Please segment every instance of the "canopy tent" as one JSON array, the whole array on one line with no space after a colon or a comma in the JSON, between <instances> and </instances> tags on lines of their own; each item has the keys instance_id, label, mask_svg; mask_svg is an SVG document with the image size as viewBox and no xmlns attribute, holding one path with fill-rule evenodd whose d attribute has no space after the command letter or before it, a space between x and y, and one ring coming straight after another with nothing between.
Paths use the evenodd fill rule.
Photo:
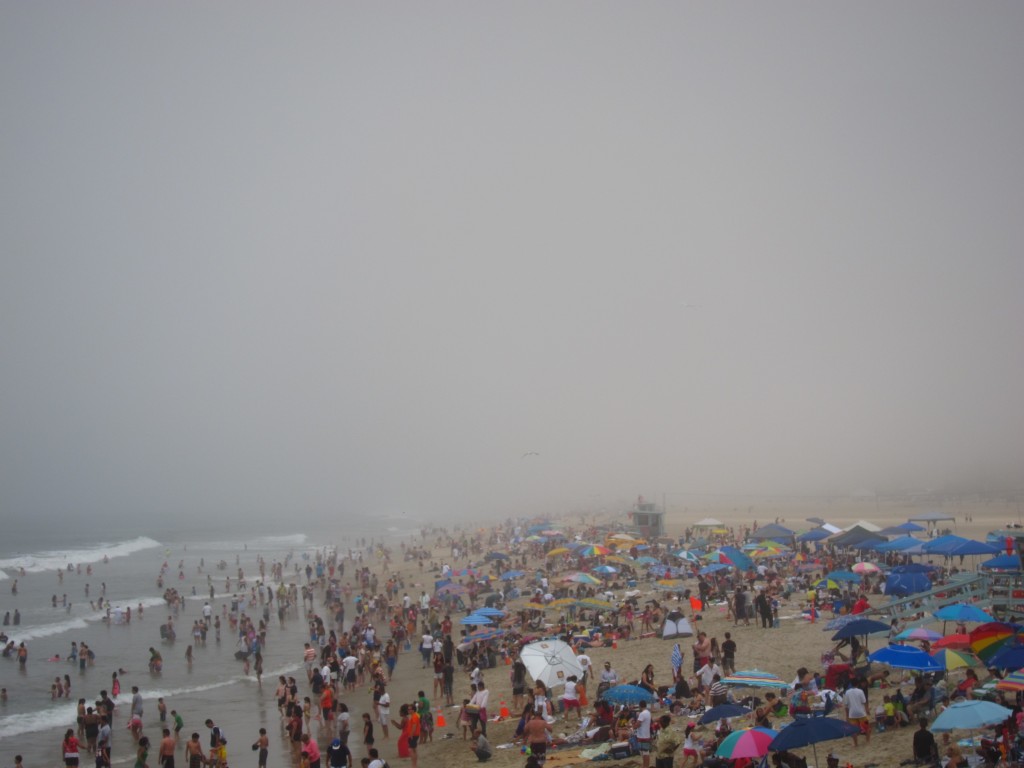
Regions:
<instances>
[{"instance_id":1,"label":"canopy tent","mask_svg":"<svg viewBox=\"0 0 1024 768\"><path fill-rule=\"evenodd\" d=\"M762 527L757 530L750 533L748 538L755 540L776 539L776 538L788 540L792 538L795 532L783 526L774 523Z\"/></svg>"},{"instance_id":2,"label":"canopy tent","mask_svg":"<svg viewBox=\"0 0 1024 768\"><path fill-rule=\"evenodd\" d=\"M907 522L924 522L929 525L933 525L938 522L947 521L955 522L955 516L941 512L933 511L909 517Z\"/></svg>"},{"instance_id":3,"label":"canopy tent","mask_svg":"<svg viewBox=\"0 0 1024 768\"><path fill-rule=\"evenodd\" d=\"M876 544L874 548L878 552L899 551L906 551L916 547L921 546L924 542L921 540L908 535L905 535L888 541Z\"/></svg>"},{"instance_id":4,"label":"canopy tent","mask_svg":"<svg viewBox=\"0 0 1024 768\"><path fill-rule=\"evenodd\" d=\"M880 534L859 526L855 526L835 536L831 540L832 544L839 547L852 547L865 541L883 542L887 539Z\"/></svg>"},{"instance_id":5,"label":"canopy tent","mask_svg":"<svg viewBox=\"0 0 1024 768\"><path fill-rule=\"evenodd\" d=\"M848 526L843 530L849 531L855 528L860 528L875 533L880 532L881 527L869 521L864 520L860 520L855 523Z\"/></svg>"},{"instance_id":6,"label":"canopy tent","mask_svg":"<svg viewBox=\"0 0 1024 768\"><path fill-rule=\"evenodd\" d=\"M823 527L819 527L803 533L796 537L798 542L814 542L829 538L833 533Z\"/></svg>"},{"instance_id":7,"label":"canopy tent","mask_svg":"<svg viewBox=\"0 0 1024 768\"><path fill-rule=\"evenodd\" d=\"M1021 559L1018 555L1007 555L1003 554L985 561L980 564L980 568L992 570L1005 570L1018 571L1022 570Z\"/></svg>"},{"instance_id":8,"label":"canopy tent","mask_svg":"<svg viewBox=\"0 0 1024 768\"><path fill-rule=\"evenodd\" d=\"M693 527L698 528L718 528L724 526L724 523L716 518L708 517L696 522Z\"/></svg>"},{"instance_id":9,"label":"canopy tent","mask_svg":"<svg viewBox=\"0 0 1024 768\"><path fill-rule=\"evenodd\" d=\"M924 552L936 554L948 554L956 547L969 541L968 539L954 534L951 534L931 539L924 543L923 548Z\"/></svg>"}]
</instances>

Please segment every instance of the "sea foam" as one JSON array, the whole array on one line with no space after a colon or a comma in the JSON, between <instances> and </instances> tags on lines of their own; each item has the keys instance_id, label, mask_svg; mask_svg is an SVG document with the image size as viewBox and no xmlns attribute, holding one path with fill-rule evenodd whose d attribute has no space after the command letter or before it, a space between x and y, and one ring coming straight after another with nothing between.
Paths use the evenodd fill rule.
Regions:
<instances>
[{"instance_id":1,"label":"sea foam","mask_svg":"<svg viewBox=\"0 0 1024 768\"><path fill-rule=\"evenodd\" d=\"M118 542L102 543L78 549L54 550L17 556L0 560L0 569L17 570L24 568L26 572L43 572L64 569L70 564L75 565L101 562L105 557L114 558L127 556L133 553L162 546L158 541L148 537L141 536L133 539Z\"/></svg>"}]
</instances>

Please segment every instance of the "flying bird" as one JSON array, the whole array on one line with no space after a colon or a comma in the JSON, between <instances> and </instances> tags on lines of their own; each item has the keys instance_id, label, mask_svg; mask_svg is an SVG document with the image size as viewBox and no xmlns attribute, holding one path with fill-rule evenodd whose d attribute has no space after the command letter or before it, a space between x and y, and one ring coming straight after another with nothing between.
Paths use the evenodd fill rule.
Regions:
<instances>
[{"instance_id":1,"label":"flying bird","mask_svg":"<svg viewBox=\"0 0 1024 768\"><path fill-rule=\"evenodd\" d=\"M529 456L540 456L539 452L533 451L530 451L523 453L521 458L525 458Z\"/></svg>"}]
</instances>

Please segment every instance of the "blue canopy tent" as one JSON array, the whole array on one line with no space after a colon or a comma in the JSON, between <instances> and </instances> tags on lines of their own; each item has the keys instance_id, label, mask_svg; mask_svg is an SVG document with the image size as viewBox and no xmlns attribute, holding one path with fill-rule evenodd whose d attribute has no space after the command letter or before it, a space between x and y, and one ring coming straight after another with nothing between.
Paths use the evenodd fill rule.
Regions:
<instances>
[{"instance_id":1,"label":"blue canopy tent","mask_svg":"<svg viewBox=\"0 0 1024 768\"><path fill-rule=\"evenodd\" d=\"M907 535L888 541L879 543L874 547L875 551L883 552L894 551L904 551L923 544L922 541L911 536Z\"/></svg>"},{"instance_id":2,"label":"blue canopy tent","mask_svg":"<svg viewBox=\"0 0 1024 768\"><path fill-rule=\"evenodd\" d=\"M778 539L785 541L791 540L795 532L783 526L773 523L762 527L757 530L750 533L747 537L753 540Z\"/></svg>"},{"instance_id":3,"label":"blue canopy tent","mask_svg":"<svg viewBox=\"0 0 1024 768\"><path fill-rule=\"evenodd\" d=\"M992 570L1007 570L1018 571L1022 570L1021 560L1018 555L1007 555L1003 554L985 561L980 564L980 568Z\"/></svg>"},{"instance_id":4,"label":"blue canopy tent","mask_svg":"<svg viewBox=\"0 0 1024 768\"><path fill-rule=\"evenodd\" d=\"M825 528L816 528L801 534L796 537L797 541L802 542L817 542L834 535Z\"/></svg>"},{"instance_id":5,"label":"blue canopy tent","mask_svg":"<svg viewBox=\"0 0 1024 768\"><path fill-rule=\"evenodd\" d=\"M978 555L984 554L989 555L999 554L1000 549L990 544L973 540L968 540L950 551L949 554L953 556Z\"/></svg>"},{"instance_id":6,"label":"blue canopy tent","mask_svg":"<svg viewBox=\"0 0 1024 768\"><path fill-rule=\"evenodd\" d=\"M955 534L949 534L947 535L938 537L925 542L923 545L924 552L932 554L948 554L958 546L968 542L969 540Z\"/></svg>"}]
</instances>

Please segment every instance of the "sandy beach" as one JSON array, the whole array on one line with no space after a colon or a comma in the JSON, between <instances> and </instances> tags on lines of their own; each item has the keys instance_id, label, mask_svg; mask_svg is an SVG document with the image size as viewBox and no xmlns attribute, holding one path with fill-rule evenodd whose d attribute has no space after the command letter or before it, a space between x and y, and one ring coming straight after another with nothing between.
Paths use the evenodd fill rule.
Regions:
<instances>
[{"instance_id":1,"label":"sandy beach","mask_svg":"<svg viewBox=\"0 0 1024 768\"><path fill-rule=\"evenodd\" d=\"M203 686L204 672L210 663L228 664L233 645L197 650L196 670L189 669L190 685L167 690L164 682L142 672L155 628L155 616L131 627L140 634L116 665L129 668L121 683L126 687L137 684L148 701L143 731L153 742L160 735L154 698L158 691L185 716L187 726L178 747L179 760L187 733L197 729L205 746L208 732L200 723L209 716L231 736L230 763L234 766L256 766L256 755L248 749L262 726L270 735L270 765L297 765L274 695L277 674L293 675L299 680L299 698L310 695L301 662L309 614L290 616L283 626L276 621L269 622L263 686L241 671L224 686ZM779 628L761 629L756 623L734 625L723 604L712 604L695 627L720 641L728 630L737 644L736 669L761 669L789 682L801 666L821 672L820 654L833 646L823 621L813 624L801 617L802 598L797 593L779 606ZM714 516L730 529L777 521L800 531L815 527L804 518L818 516L839 527L866 520L881 526L900 523L922 510L914 506L849 503L694 506L667 512L666 535L677 538L699 518ZM421 567L419 559L403 560L401 544L392 545L387 575L380 557L364 551L363 564L383 580L389 576L402 582L397 596L431 594L442 562L457 569L480 563L494 529L481 528L470 531L451 531L464 552L466 542L476 547L473 555L453 558L449 536L436 531L409 539L428 551ZM624 681L636 680L647 663L654 665L656 685L671 684L669 657L673 644L658 637L641 639L618 640L615 648L592 648L588 652L597 670L609 660ZM897 765L911 754L912 727L874 734L870 743L854 747L850 739L827 743L817 752L822 766L827 752L835 751L843 765ZM444 708L445 727L436 728L433 742L420 745L418 758L423 766L470 765L477 762L458 726L458 709ZM389 691L395 719L400 704L414 702L423 689L435 708L440 704L432 695L432 670L422 668L414 642L412 650L401 653ZM1017 510L1011 505L988 504L951 510L957 520L949 526L962 536L982 539L987 532L1016 520ZM26 741L19 738L4 739L3 755L25 754L27 768L54 763L58 752L60 727ZM517 717L489 724L488 737L495 749L491 765L520 767L525 761L518 748L501 748L512 743ZM490 691L490 711L493 717L513 701L508 665L483 671ZM133 757L132 743L123 726L127 716L123 702L114 720L114 763L123 765ZM363 712L373 711L369 682L338 697L349 707L356 730ZM597 521L591 516L557 519L552 523L568 532L587 529L597 523L628 522L623 515ZM93 697L103 684L114 661L105 659L74 694ZM377 747L392 766L409 763L398 756L395 728L387 740L377 728ZM669 608L677 604L647 580L639 582L640 600L656 599ZM454 690L456 703L470 696L468 672L456 667ZM334 736L333 726L312 721L311 728L324 750ZM66 641L43 639L33 642L34 662ZM549 565L540 548L532 548L526 572ZM180 667L185 644L179 643L166 653L169 665ZM365 754L357 729L349 740L357 763ZM555 735L572 732L576 726L559 720L554 725ZM691 668L691 640L684 640L685 670ZM341 583L352 585L353 562L348 561ZM314 598L314 612L323 615L322 590ZM354 617L354 602L347 603L346 630ZM873 708L882 694L872 689L868 705ZM678 716L671 727L682 730L688 719ZM526 605L523 597L509 604L513 611ZM749 718L734 721L734 729L751 724ZM871 597L874 608L885 603L884 596ZM886 641L873 638L869 647L873 650ZM220 596L213 607L223 611L224 598ZM637 757L613 765L640 764ZM528 592L529 576L517 581ZM556 610L546 616L552 622L559 616ZM6 683L16 695L17 681ZM189 574L183 586L200 577ZM758 691L741 690L737 697ZM680 606L690 616L689 605Z\"/></svg>"}]
</instances>

